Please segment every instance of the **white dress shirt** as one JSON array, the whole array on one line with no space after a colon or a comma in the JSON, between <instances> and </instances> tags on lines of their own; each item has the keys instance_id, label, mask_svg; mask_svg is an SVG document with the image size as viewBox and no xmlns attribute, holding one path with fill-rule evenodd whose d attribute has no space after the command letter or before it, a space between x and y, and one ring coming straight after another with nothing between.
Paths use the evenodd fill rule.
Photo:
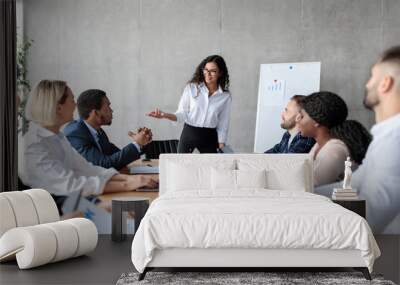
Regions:
<instances>
[{"instance_id":1,"label":"white dress shirt","mask_svg":"<svg viewBox=\"0 0 400 285\"><path fill-rule=\"evenodd\" d=\"M179 103L178 109L175 113L178 122L185 123L194 127L215 128L217 129L218 139L219 143L226 143L229 125L231 104L232 99L230 93L227 91L223 91L220 86L217 91L212 96L208 96L209 92L208 87L203 83L198 84L191 83L186 85Z\"/></svg>"},{"instance_id":2,"label":"white dress shirt","mask_svg":"<svg viewBox=\"0 0 400 285\"><path fill-rule=\"evenodd\" d=\"M400 234L400 114L383 121L373 126L371 130L373 139L368 149L365 157L357 171L354 172L351 183L352 187L358 190L360 198L366 200L367 212L367 220L374 232L375 233L396 234ZM316 188L315 192L323 195L330 196L333 188L343 187L339 183Z\"/></svg>"},{"instance_id":3,"label":"white dress shirt","mask_svg":"<svg viewBox=\"0 0 400 285\"><path fill-rule=\"evenodd\" d=\"M85 121L83 120L84 123L87 127L93 138L97 145L100 150L101 150L101 147L99 141L99 135L96 129L94 128L89 124Z\"/></svg>"},{"instance_id":4,"label":"white dress shirt","mask_svg":"<svg viewBox=\"0 0 400 285\"><path fill-rule=\"evenodd\" d=\"M72 147L62 132L56 134L46 129L35 123L31 122L29 130L25 136L24 158L23 173L21 173L21 178L24 183L33 188L42 188L56 195L68 195L72 192L81 191L84 196L101 194L107 181L114 175L119 173L114 169L106 169L101 167L95 166L88 162Z\"/></svg>"}]
</instances>

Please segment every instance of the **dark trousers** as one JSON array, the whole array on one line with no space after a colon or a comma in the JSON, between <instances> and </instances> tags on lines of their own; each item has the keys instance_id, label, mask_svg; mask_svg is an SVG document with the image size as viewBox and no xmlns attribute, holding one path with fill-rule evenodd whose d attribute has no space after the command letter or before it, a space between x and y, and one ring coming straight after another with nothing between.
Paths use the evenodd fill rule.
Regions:
<instances>
[{"instance_id":1,"label":"dark trousers","mask_svg":"<svg viewBox=\"0 0 400 285\"><path fill-rule=\"evenodd\" d=\"M178 153L192 153L196 147L200 153L217 153L218 143L218 137L217 132L215 128L204 128L191 126L185 123L183 129L179 142L178 147Z\"/></svg>"}]
</instances>

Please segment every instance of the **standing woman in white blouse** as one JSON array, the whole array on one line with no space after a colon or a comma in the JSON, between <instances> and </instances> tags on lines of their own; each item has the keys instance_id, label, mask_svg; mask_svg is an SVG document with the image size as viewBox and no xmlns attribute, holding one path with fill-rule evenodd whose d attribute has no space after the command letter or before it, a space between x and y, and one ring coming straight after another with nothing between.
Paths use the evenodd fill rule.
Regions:
<instances>
[{"instance_id":1,"label":"standing woman in white blouse","mask_svg":"<svg viewBox=\"0 0 400 285\"><path fill-rule=\"evenodd\" d=\"M198 66L192 78L188 83L185 88L179 103L178 110L174 113L166 113L157 108L146 115L160 119L165 118L170 120L184 123L183 130L179 142L178 153L191 153L196 148L202 153L216 153L218 149L222 149L226 143L229 125L231 104L232 99L229 90L229 76L227 67L223 58L218 55L207 56Z\"/></svg>"}]
</instances>

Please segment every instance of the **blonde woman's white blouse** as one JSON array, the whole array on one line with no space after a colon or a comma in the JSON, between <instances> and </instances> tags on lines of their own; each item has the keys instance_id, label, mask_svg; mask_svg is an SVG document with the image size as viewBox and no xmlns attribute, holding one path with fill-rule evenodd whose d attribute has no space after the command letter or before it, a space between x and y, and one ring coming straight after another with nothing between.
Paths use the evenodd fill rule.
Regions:
<instances>
[{"instance_id":1,"label":"blonde woman's white blouse","mask_svg":"<svg viewBox=\"0 0 400 285\"><path fill-rule=\"evenodd\" d=\"M21 177L22 181L27 185L33 188L42 188L56 195L68 195L72 192L81 191L84 196L101 194L108 180L114 175L119 173L114 168L107 169L93 165L87 161L72 147L62 132L56 134L46 129L35 123L31 122L29 130L25 136L24 156Z\"/></svg>"}]
</instances>

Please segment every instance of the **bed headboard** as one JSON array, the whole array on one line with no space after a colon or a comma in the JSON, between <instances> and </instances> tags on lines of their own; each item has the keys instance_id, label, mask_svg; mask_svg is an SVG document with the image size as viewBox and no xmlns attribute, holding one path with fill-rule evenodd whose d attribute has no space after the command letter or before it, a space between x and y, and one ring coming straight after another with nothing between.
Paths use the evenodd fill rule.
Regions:
<instances>
[{"instance_id":1,"label":"bed headboard","mask_svg":"<svg viewBox=\"0 0 400 285\"><path fill-rule=\"evenodd\" d=\"M268 176L267 181L270 188L276 190L291 190L313 192L313 158L308 154L161 154L159 163L160 179L160 196L170 190L172 183L172 179L178 179L189 172L200 168L205 169L213 167L227 169L248 170L252 170L256 171L266 169ZM211 179L206 171L201 179L204 180Z\"/></svg>"}]
</instances>

